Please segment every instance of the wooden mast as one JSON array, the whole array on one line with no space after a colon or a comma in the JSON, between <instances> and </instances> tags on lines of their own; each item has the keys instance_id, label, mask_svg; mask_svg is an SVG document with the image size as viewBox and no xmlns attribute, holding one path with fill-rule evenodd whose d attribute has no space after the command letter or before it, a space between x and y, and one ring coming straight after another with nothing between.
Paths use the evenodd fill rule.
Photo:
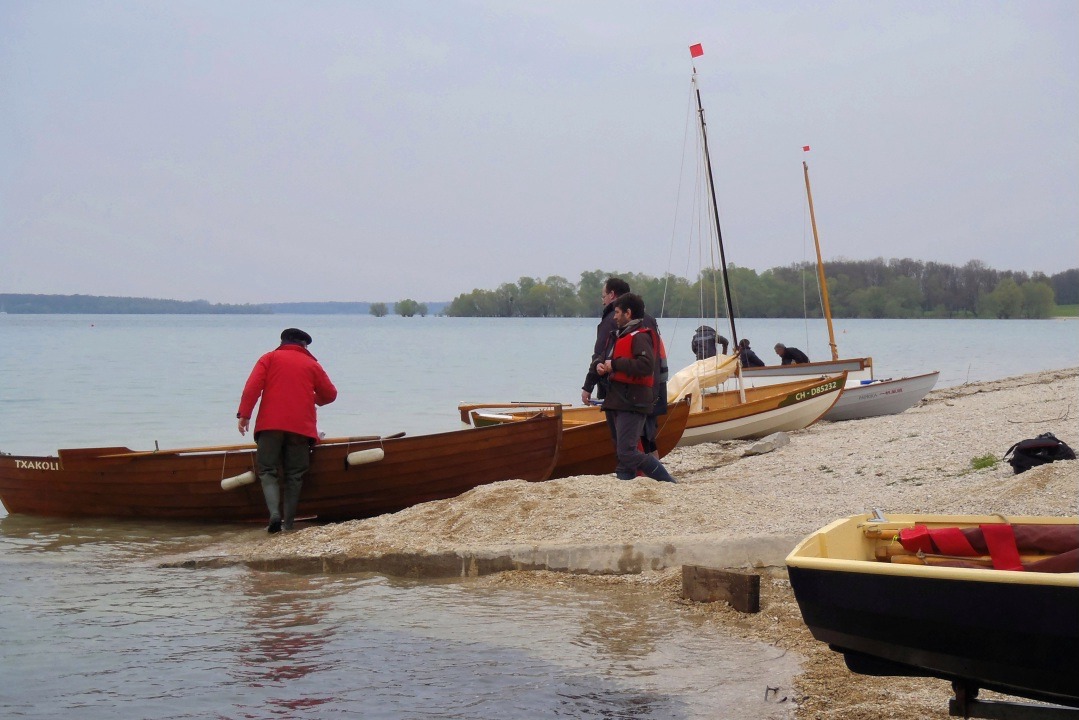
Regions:
<instances>
[{"instance_id":1,"label":"wooden mast","mask_svg":"<svg viewBox=\"0 0 1079 720\"><path fill-rule=\"evenodd\" d=\"M803 167L816 253L818 278L822 296L823 311L827 324L832 360L836 362L839 358L833 329L828 290L819 241L811 190L807 163L803 160Z\"/></svg>"}]
</instances>

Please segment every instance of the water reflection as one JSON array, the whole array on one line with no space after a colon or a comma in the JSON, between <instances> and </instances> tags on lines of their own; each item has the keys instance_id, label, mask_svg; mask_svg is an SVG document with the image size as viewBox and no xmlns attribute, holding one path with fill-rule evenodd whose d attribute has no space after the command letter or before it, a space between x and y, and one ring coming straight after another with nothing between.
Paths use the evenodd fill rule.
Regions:
<instances>
[{"instance_id":1,"label":"water reflection","mask_svg":"<svg viewBox=\"0 0 1079 720\"><path fill-rule=\"evenodd\" d=\"M244 602L240 604L245 616L245 640L236 650L238 665L230 674L238 680L254 688L279 687L313 674L334 669L336 656L326 648L336 633L336 627L326 621L327 614L332 609L334 598L348 590L347 585L328 583L324 577L297 576L284 573L250 572L242 576L238 584ZM334 702L335 696L329 692L299 697L273 698L269 702L276 707L296 711Z\"/></svg>"},{"instance_id":2,"label":"water reflection","mask_svg":"<svg viewBox=\"0 0 1079 720\"><path fill-rule=\"evenodd\" d=\"M16 553L93 552L97 549L101 557L124 562L142 559L151 559L162 554L195 551L211 543L223 541L250 532L248 527L232 525L212 525L160 522L123 521L104 519L68 519L19 514L0 516L0 545L7 551Z\"/></svg>"},{"instance_id":3,"label":"water reflection","mask_svg":"<svg viewBox=\"0 0 1079 720\"><path fill-rule=\"evenodd\" d=\"M634 660L644 658L655 652L658 639L669 632L661 623L657 623L652 611L657 598L651 598L650 603L643 600L639 594L615 595L609 601L598 603L587 611L582 618L578 642L583 646L593 648L597 655L606 659L630 663Z\"/></svg>"},{"instance_id":4,"label":"water reflection","mask_svg":"<svg viewBox=\"0 0 1079 720\"><path fill-rule=\"evenodd\" d=\"M0 569L6 581L0 601L0 717L159 718L317 718L361 713L367 719L455 718L513 720L540 717L657 719L715 717L715 707L740 708L728 717L782 717L759 709L762 651L701 628L663 603L658 593L491 587L469 580L428 583L369 575L298 575L234 569L196 570L158 567L162 556L197 548L252 529L159 523L68 521L23 517L0 517Z\"/></svg>"}]
</instances>

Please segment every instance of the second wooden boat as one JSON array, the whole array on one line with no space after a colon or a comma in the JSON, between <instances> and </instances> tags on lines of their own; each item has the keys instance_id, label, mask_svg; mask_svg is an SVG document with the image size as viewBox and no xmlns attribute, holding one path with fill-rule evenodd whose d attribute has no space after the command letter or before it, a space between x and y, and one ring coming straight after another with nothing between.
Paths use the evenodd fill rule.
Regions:
<instances>
[{"instance_id":1,"label":"second wooden boat","mask_svg":"<svg viewBox=\"0 0 1079 720\"><path fill-rule=\"evenodd\" d=\"M549 479L585 475L597 475L614 473L617 463L614 447L603 412L595 406L574 408L563 407L563 433L559 456ZM527 403L487 404L463 403L459 407L462 421L477 427L521 421L550 406ZM661 459L677 446L684 432L689 416L689 399L669 404L667 413L657 418L657 453Z\"/></svg>"}]
</instances>

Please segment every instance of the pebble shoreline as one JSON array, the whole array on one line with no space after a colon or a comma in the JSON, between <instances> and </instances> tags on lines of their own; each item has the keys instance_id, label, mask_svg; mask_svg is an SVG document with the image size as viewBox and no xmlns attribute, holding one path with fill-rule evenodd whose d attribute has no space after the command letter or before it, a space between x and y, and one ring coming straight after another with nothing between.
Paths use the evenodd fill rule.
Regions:
<instances>
[{"instance_id":1,"label":"pebble shoreline","mask_svg":"<svg viewBox=\"0 0 1079 720\"><path fill-rule=\"evenodd\" d=\"M1017 441L1050 431L1077 449L1076 416L1079 412L1079 367L934 390L917 406L899 415L817 425L790 434L790 444L764 455L742 456L748 441L712 443L674 450L663 462L680 483L672 486L642 478L622 482L611 476L583 476L539 483L509 481L483 486L453 499L423 504L391 515L304 529L281 536L249 535L203 551L225 561L258 564L291 559L346 558L391 554L463 552L517 545L613 545L692 537L718 542L747 537L805 535L837 518L880 508L886 512L1074 516L1079 505L1079 461L1058 462L1015 475L1004 461L976 471L971 461L991 456L999 459ZM801 653L803 670L791 689L791 718L946 718L950 688L940 680L865 677L849 674L838 655L812 639L802 622L782 569L763 569L761 613L746 617L720 604L703 605L680 600L680 574L674 569L624 576L587 576L548 572L507 572L478 580L494 584L592 583L625 589L641 583L656 586L687 612L708 614L729 630Z\"/></svg>"}]
</instances>

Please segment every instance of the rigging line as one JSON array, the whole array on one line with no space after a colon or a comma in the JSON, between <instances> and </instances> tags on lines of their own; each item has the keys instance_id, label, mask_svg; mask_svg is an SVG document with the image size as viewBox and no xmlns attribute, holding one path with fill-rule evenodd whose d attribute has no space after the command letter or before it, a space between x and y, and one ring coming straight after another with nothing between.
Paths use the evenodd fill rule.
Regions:
<instances>
[{"instance_id":1,"label":"rigging line","mask_svg":"<svg viewBox=\"0 0 1079 720\"><path fill-rule=\"evenodd\" d=\"M806 276L808 265L806 259L808 243L808 222L807 203L805 199L802 200L803 218L803 255L800 273L802 281L803 291L803 315L807 352L813 352L810 349L810 339L808 317L808 308L807 281Z\"/></svg>"},{"instance_id":2,"label":"rigging line","mask_svg":"<svg viewBox=\"0 0 1079 720\"><path fill-rule=\"evenodd\" d=\"M698 132L697 139L697 165L698 177L695 197L699 202L696 209L699 229L698 242L698 252L700 291L699 303L700 319L705 320L710 319L718 326L719 303L716 264L716 245L713 219L707 208L707 200L706 196L707 178L700 136ZM704 257L706 247L708 252L707 264ZM702 216L707 227L701 227ZM710 290L711 297L707 297L705 293ZM708 283L703 282L707 277Z\"/></svg>"},{"instance_id":3,"label":"rigging line","mask_svg":"<svg viewBox=\"0 0 1079 720\"><path fill-rule=\"evenodd\" d=\"M674 245L677 235L679 211L682 197L682 185L686 161L686 149L690 125L693 115L693 88L691 83L689 93L687 97L686 114L684 125L684 135L683 139L675 207L667 263L667 273L669 277L673 260ZM660 311L660 317L664 316L666 300L666 283L665 281L663 298Z\"/></svg>"},{"instance_id":4,"label":"rigging line","mask_svg":"<svg viewBox=\"0 0 1079 720\"><path fill-rule=\"evenodd\" d=\"M707 140L702 126L698 126L698 166L700 177L698 197L703 201L698 211L705 215L707 223L707 244L709 251L710 286L712 291L711 306L715 324L719 326L720 312L719 290L721 283L724 290L723 303L726 313L725 319L730 319L733 336L733 310L727 302L730 292L722 257L717 258L716 253L720 244L719 237L718 219L708 208L708 199L703 195L711 186L708 179L707 155ZM700 238L703 247L705 236L702 231ZM702 298L702 318L705 309Z\"/></svg>"}]
</instances>

